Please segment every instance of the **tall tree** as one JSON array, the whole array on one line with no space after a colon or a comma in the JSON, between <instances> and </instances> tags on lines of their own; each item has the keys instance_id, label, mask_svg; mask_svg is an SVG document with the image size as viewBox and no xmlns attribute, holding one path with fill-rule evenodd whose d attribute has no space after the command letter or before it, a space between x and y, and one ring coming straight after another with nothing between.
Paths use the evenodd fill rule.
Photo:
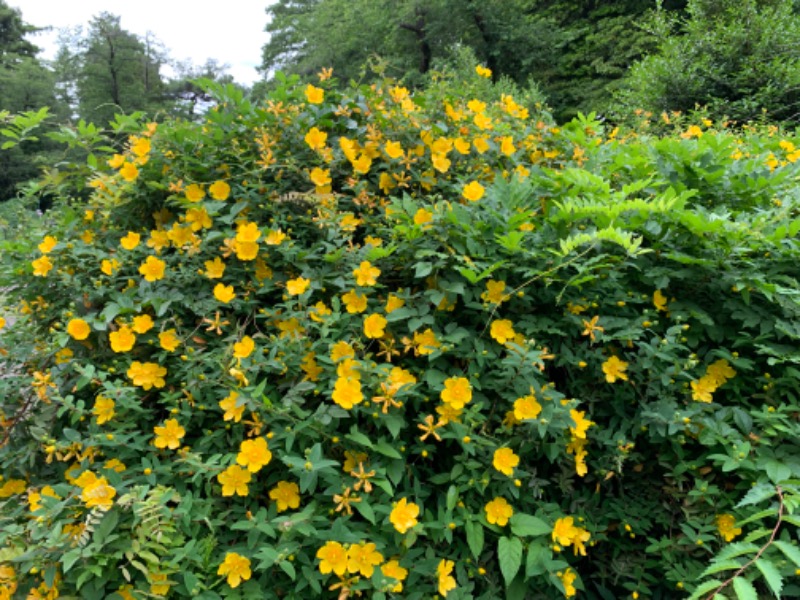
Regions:
<instances>
[{"instance_id":1,"label":"tall tree","mask_svg":"<svg viewBox=\"0 0 800 600\"><path fill-rule=\"evenodd\" d=\"M78 109L81 116L99 124L105 124L112 120L115 113L156 108L163 98L164 84L160 72L163 56L152 42L145 41L120 27L120 17L107 13L102 13L92 19L79 60L80 64L77 83L79 105Z\"/></svg>"},{"instance_id":2,"label":"tall tree","mask_svg":"<svg viewBox=\"0 0 800 600\"><path fill-rule=\"evenodd\" d=\"M800 121L800 46L796 43L800 36L800 17L798 3L791 0L689 0L686 20L662 20L660 44L655 52L634 66L618 99L628 109L643 109L658 113L662 111L687 111L704 105L714 117L728 117L741 122L760 117L764 112L771 119L797 125Z\"/></svg>"},{"instance_id":3,"label":"tall tree","mask_svg":"<svg viewBox=\"0 0 800 600\"><path fill-rule=\"evenodd\" d=\"M34 58L38 51L37 47L24 37L28 34L39 30L24 22L19 10L11 7L4 0L0 0L0 66L5 67L11 66L26 58Z\"/></svg>"},{"instance_id":4,"label":"tall tree","mask_svg":"<svg viewBox=\"0 0 800 600\"><path fill-rule=\"evenodd\" d=\"M610 91L631 65L655 45L655 37L637 24L655 4L634 0L279 0L268 8L270 41L264 46L262 68L268 74L276 69L305 74L330 66L343 78L356 77L370 54L378 54L387 61L392 73L414 84L437 60L446 59L459 47L466 46L498 76L505 75L524 85L531 77L539 84L560 116L568 118L580 110L585 112L610 99ZM683 8L687 0L665 0L665 8L671 10Z\"/></svg>"}]
</instances>

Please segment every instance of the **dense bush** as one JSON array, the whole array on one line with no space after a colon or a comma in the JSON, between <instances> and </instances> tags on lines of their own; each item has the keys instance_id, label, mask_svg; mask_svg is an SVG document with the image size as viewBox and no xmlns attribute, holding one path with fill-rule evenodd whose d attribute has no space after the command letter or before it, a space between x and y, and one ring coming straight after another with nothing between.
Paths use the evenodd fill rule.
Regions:
<instances>
[{"instance_id":1,"label":"dense bush","mask_svg":"<svg viewBox=\"0 0 800 600\"><path fill-rule=\"evenodd\" d=\"M557 129L535 106L523 106L509 96L485 103L472 95L482 79L415 96L389 82L337 91L326 72L315 85L286 80L264 104L252 105L231 88L213 89L218 101L202 125L177 121L141 126L120 156L93 155L90 203L70 203L64 173L58 223L47 231L35 255L15 264L18 282L0 338L3 361L0 445L0 597L146 598L345 597L552 598L577 595L596 598L706 596L719 587L748 599L760 591L796 597L798 487L798 257L797 150L773 128L730 132L711 123L671 122L668 136L608 129L590 115Z\"/></svg>"}]
</instances>

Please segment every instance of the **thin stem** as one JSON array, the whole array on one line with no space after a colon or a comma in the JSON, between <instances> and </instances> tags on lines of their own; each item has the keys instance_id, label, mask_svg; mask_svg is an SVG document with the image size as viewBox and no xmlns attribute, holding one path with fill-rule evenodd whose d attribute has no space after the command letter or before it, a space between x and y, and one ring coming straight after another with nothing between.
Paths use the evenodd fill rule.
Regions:
<instances>
[{"instance_id":1,"label":"thin stem","mask_svg":"<svg viewBox=\"0 0 800 600\"><path fill-rule=\"evenodd\" d=\"M774 541L782 522L784 508L784 504L782 490L780 486L776 486L776 491L779 498L779 505L778 520L768 540L758 551L753 558L738 570L705 600L711 600L725 588L732 583L734 579L740 575L757 560L758 560L763 553Z\"/></svg>"}]
</instances>

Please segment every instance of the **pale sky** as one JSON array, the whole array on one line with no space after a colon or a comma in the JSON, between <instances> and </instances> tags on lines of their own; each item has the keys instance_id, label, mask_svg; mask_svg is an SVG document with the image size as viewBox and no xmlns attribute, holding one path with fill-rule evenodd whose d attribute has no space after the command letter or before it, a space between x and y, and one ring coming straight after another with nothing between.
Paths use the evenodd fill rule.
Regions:
<instances>
[{"instance_id":1,"label":"pale sky","mask_svg":"<svg viewBox=\"0 0 800 600\"><path fill-rule=\"evenodd\" d=\"M171 59L188 60L197 65L203 65L209 57L229 66L228 72L238 82L249 85L261 78L255 69L260 64L261 50L268 37L264 30L267 20L265 10L271 0L228 0L224 2L206 3L196 0L137 0L133 2L112 2L105 0L7 0L8 5L20 9L24 22L40 27L51 26L55 29L80 25L86 27L93 16L105 11L121 17L121 27L142 37L149 30L168 48ZM57 31L30 36L31 41L42 49L39 57L48 60L54 58L57 46Z\"/></svg>"}]
</instances>

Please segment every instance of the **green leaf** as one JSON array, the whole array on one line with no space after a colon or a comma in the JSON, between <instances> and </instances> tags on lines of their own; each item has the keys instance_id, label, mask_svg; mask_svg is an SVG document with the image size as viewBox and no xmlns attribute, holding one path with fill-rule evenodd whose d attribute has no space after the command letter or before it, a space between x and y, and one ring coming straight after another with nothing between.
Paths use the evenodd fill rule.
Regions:
<instances>
[{"instance_id":1,"label":"green leaf","mask_svg":"<svg viewBox=\"0 0 800 600\"><path fill-rule=\"evenodd\" d=\"M484 546L484 532L483 527L479 522L473 521L467 521L465 526L467 541L469 547L474 557L479 560L479 558Z\"/></svg>"},{"instance_id":2,"label":"green leaf","mask_svg":"<svg viewBox=\"0 0 800 600\"><path fill-rule=\"evenodd\" d=\"M384 441L380 441L374 445L374 450L381 454L390 458L398 459L402 459L402 455L391 445Z\"/></svg>"},{"instance_id":3,"label":"green leaf","mask_svg":"<svg viewBox=\"0 0 800 600\"><path fill-rule=\"evenodd\" d=\"M77 548L69 551L64 554L61 559L62 568L62 572L65 573L69 571L75 563L75 562L81 558L82 549Z\"/></svg>"},{"instance_id":4,"label":"green leaf","mask_svg":"<svg viewBox=\"0 0 800 600\"><path fill-rule=\"evenodd\" d=\"M739 600L758 600L758 595L756 590L752 583L742 577L736 577L733 581L733 588Z\"/></svg>"},{"instance_id":5,"label":"green leaf","mask_svg":"<svg viewBox=\"0 0 800 600\"><path fill-rule=\"evenodd\" d=\"M458 490L455 485L451 485L448 489L446 497L446 507L448 511L452 511L456 504L458 499Z\"/></svg>"},{"instance_id":6,"label":"green leaf","mask_svg":"<svg viewBox=\"0 0 800 600\"><path fill-rule=\"evenodd\" d=\"M696 600L700 598L704 598L707 593L717 590L724 582L718 579L714 579L706 582L697 587L694 591L688 600Z\"/></svg>"},{"instance_id":7,"label":"green leaf","mask_svg":"<svg viewBox=\"0 0 800 600\"><path fill-rule=\"evenodd\" d=\"M520 539L516 538L501 537L498 542L498 559L500 568L507 586L511 583L519 570L522 562L522 543Z\"/></svg>"},{"instance_id":8,"label":"green leaf","mask_svg":"<svg viewBox=\"0 0 800 600\"><path fill-rule=\"evenodd\" d=\"M510 520L512 534L519 536L539 536L551 534L552 527L542 520L534 516L522 513L515 513Z\"/></svg>"},{"instance_id":9,"label":"green leaf","mask_svg":"<svg viewBox=\"0 0 800 600\"><path fill-rule=\"evenodd\" d=\"M734 560L728 560L724 561L714 561L700 576L701 579L707 576L728 570L736 570L741 568L742 563Z\"/></svg>"},{"instance_id":10,"label":"green leaf","mask_svg":"<svg viewBox=\"0 0 800 600\"><path fill-rule=\"evenodd\" d=\"M779 598L783 587L783 578L778 570L771 561L763 558L756 560L755 564L764 577L768 585L774 594L776 598Z\"/></svg>"},{"instance_id":11,"label":"green leaf","mask_svg":"<svg viewBox=\"0 0 800 600\"><path fill-rule=\"evenodd\" d=\"M547 559L551 551L548 545L542 541L537 541L530 544L528 548L525 573L526 577L532 577L544 574L547 570Z\"/></svg>"},{"instance_id":12,"label":"green leaf","mask_svg":"<svg viewBox=\"0 0 800 600\"><path fill-rule=\"evenodd\" d=\"M349 434L344 437L360 445L364 446L372 449L373 445L369 438L358 430L354 425L351 429Z\"/></svg>"},{"instance_id":13,"label":"green leaf","mask_svg":"<svg viewBox=\"0 0 800 600\"><path fill-rule=\"evenodd\" d=\"M296 577L296 571L294 567L291 562L284 560L277 565L294 581Z\"/></svg>"},{"instance_id":14,"label":"green leaf","mask_svg":"<svg viewBox=\"0 0 800 600\"><path fill-rule=\"evenodd\" d=\"M369 503L363 501L352 504L361 515L371 523L374 524L376 523L376 517L374 511Z\"/></svg>"},{"instance_id":15,"label":"green leaf","mask_svg":"<svg viewBox=\"0 0 800 600\"><path fill-rule=\"evenodd\" d=\"M773 545L780 549L782 553L800 569L800 550L794 545L784 541L778 540L780 541L775 541Z\"/></svg>"}]
</instances>

